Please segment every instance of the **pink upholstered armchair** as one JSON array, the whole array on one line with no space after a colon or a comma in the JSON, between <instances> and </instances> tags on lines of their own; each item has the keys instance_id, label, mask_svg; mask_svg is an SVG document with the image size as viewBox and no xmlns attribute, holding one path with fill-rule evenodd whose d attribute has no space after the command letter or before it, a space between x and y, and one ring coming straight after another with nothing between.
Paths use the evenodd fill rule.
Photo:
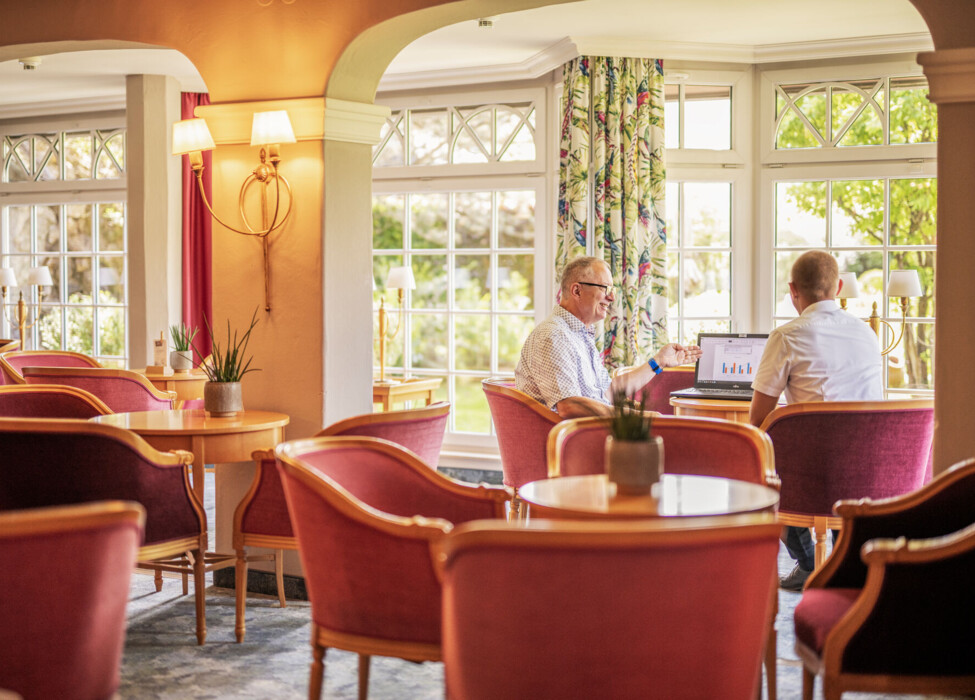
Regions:
<instances>
[{"instance_id":1,"label":"pink upholstered armchair","mask_svg":"<svg viewBox=\"0 0 975 700\"><path fill-rule=\"evenodd\" d=\"M87 391L101 399L112 411L118 413L135 411L168 410L175 408L176 393L172 391L162 391L157 389L141 374L127 370L85 367L43 367L27 366L22 369L27 384L59 384L73 386Z\"/></svg>"},{"instance_id":2,"label":"pink upholstered armchair","mask_svg":"<svg viewBox=\"0 0 975 700\"><path fill-rule=\"evenodd\" d=\"M237 555L235 580L236 596L236 633L238 641L243 641L246 632L245 623L247 564L252 561L274 561L279 606L286 607L283 579L283 551L297 549L273 454L269 451L255 452L256 472L250 488L235 510L233 544ZM319 432L316 436L360 436L386 439L412 451L429 470L436 470L450 409L450 403L440 402L422 408L359 415L337 422ZM247 554L247 547L263 547L274 551L266 554Z\"/></svg>"},{"instance_id":3,"label":"pink upholstered armchair","mask_svg":"<svg viewBox=\"0 0 975 700\"><path fill-rule=\"evenodd\" d=\"M47 350L20 351L14 350L0 353L0 384L24 384L23 368L27 366L44 367L101 367L100 363L92 357L79 353L67 351Z\"/></svg>"},{"instance_id":4,"label":"pink upholstered armchair","mask_svg":"<svg viewBox=\"0 0 975 700\"><path fill-rule=\"evenodd\" d=\"M975 617L975 600L968 585L975 573L975 459L970 459L942 474L922 488L905 495L884 500L842 501L834 508L843 521L843 534L829 560L808 580L802 599L795 609L796 649L803 665L803 697L811 697L816 674L823 674L823 694L826 700L838 700L844 691L950 694L975 695L975 639L970 628Z\"/></svg>"},{"instance_id":5,"label":"pink upholstered armchair","mask_svg":"<svg viewBox=\"0 0 975 700\"><path fill-rule=\"evenodd\" d=\"M674 415L674 410L670 403L670 392L688 388L694 385L695 370L693 365L682 366L663 368L662 372L655 375L653 379L645 385L635 400L639 401L645 394L645 410L653 411L663 415ZM614 372L614 376L619 373L636 369L632 367L624 367Z\"/></svg>"},{"instance_id":6,"label":"pink upholstered armchair","mask_svg":"<svg viewBox=\"0 0 975 700\"><path fill-rule=\"evenodd\" d=\"M659 416L652 419L652 433L664 439L664 470L669 473L717 476L777 487L772 446L767 436L753 426L717 419L689 417ZM609 432L607 422L600 418L581 418L562 422L551 432L548 443L548 476L605 473L604 454L605 439Z\"/></svg>"},{"instance_id":7,"label":"pink upholstered armchair","mask_svg":"<svg viewBox=\"0 0 975 700\"><path fill-rule=\"evenodd\" d=\"M0 512L0 576L0 688L14 692L26 700L112 698L118 687L125 630L125 615L131 577L142 536L145 512L137 503L112 501L79 505Z\"/></svg>"},{"instance_id":8,"label":"pink upholstered armchair","mask_svg":"<svg viewBox=\"0 0 975 700\"><path fill-rule=\"evenodd\" d=\"M440 586L434 571L430 543L438 541L454 524L476 519L503 517L507 492L499 487L463 485L433 472L408 451L383 439L358 437L324 437L282 443L275 449L291 519L293 523L312 607L313 631L313 658L309 697L318 698L322 689L324 653L329 646L359 653L359 698L367 697L370 655L376 654L418 661L440 659Z\"/></svg>"},{"instance_id":9,"label":"pink upholstered armchair","mask_svg":"<svg viewBox=\"0 0 975 700\"><path fill-rule=\"evenodd\" d=\"M100 399L81 389L65 385L36 385L16 384L0 386L0 417L77 419L86 420L99 415L105 415L113 413Z\"/></svg>"},{"instance_id":10,"label":"pink upholstered armchair","mask_svg":"<svg viewBox=\"0 0 975 700\"><path fill-rule=\"evenodd\" d=\"M517 505L517 489L525 483L547 477L546 448L549 432L561 420L558 414L514 387L514 380L509 378L483 379L482 386L486 396L497 436L503 474L503 483L515 490L515 502Z\"/></svg>"},{"instance_id":11,"label":"pink upholstered armchair","mask_svg":"<svg viewBox=\"0 0 975 700\"><path fill-rule=\"evenodd\" d=\"M631 522L542 521L517 524L479 522L457 527L442 543L440 562L443 585L443 651L447 696L453 700L495 700L499 698L632 699L721 698L725 700L754 700L759 687L761 656L770 619L780 528L772 515L704 519L677 529L662 520Z\"/></svg>"},{"instance_id":12,"label":"pink upholstered armchair","mask_svg":"<svg viewBox=\"0 0 975 700\"><path fill-rule=\"evenodd\" d=\"M842 499L884 498L906 493L921 487L929 477L931 444L933 433L933 399L868 402L816 402L792 404L773 410L762 425L774 445L776 471L781 481L780 519L784 525L815 528L816 538L815 560L817 569L825 559L827 529L841 529L841 519L832 515L833 504Z\"/></svg>"},{"instance_id":13,"label":"pink upholstered armchair","mask_svg":"<svg viewBox=\"0 0 975 700\"><path fill-rule=\"evenodd\" d=\"M206 635L205 608L204 554L207 548L206 515L190 484L187 466L193 460L189 452L159 452L133 433L115 427L73 420L0 419L0 442L3 446L5 459L0 466L0 511L72 504L101 500L124 500L139 502L146 510L145 536L138 554L141 567L155 570L157 590L162 586L161 570L187 570L179 561L188 553L192 555L198 643L204 643Z\"/></svg>"}]
</instances>

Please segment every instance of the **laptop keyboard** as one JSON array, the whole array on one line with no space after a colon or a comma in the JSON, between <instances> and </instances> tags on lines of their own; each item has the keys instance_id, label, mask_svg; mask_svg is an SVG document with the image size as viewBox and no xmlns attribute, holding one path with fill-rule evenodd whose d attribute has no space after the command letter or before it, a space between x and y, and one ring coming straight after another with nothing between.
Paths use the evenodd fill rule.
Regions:
<instances>
[{"instance_id":1,"label":"laptop keyboard","mask_svg":"<svg viewBox=\"0 0 975 700\"><path fill-rule=\"evenodd\" d=\"M753 391L750 389L720 389L716 388L712 389L708 388L699 388L698 391L702 394L712 394L726 396L738 396L748 398L752 397Z\"/></svg>"}]
</instances>

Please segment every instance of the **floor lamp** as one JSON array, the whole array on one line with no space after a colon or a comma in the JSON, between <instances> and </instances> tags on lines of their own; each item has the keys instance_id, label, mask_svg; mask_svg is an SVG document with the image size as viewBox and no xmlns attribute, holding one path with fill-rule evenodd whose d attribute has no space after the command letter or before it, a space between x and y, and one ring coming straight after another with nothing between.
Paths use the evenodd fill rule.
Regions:
<instances>
[{"instance_id":1,"label":"floor lamp","mask_svg":"<svg viewBox=\"0 0 975 700\"><path fill-rule=\"evenodd\" d=\"M899 298L902 314L901 327L896 339L880 353L885 356L894 350L900 343L903 337L906 326L906 319L909 302L909 298L923 296L923 292L920 282L918 273L916 269L892 270L888 279L887 290L887 296L891 298ZM857 298L859 294L859 287L857 281L856 274L852 272L845 272L840 274L841 286L836 296L842 308L846 309L846 301L850 298ZM872 307L872 312L867 322L879 338L881 331L881 326L886 326L893 336L896 332L894 327L878 315L878 303L874 301Z\"/></svg>"},{"instance_id":2,"label":"floor lamp","mask_svg":"<svg viewBox=\"0 0 975 700\"><path fill-rule=\"evenodd\" d=\"M38 299L33 312L33 319L28 324L28 318L32 315L28 302L24 302L23 289L21 289L16 307L16 315L12 318L7 314L7 321L12 325L18 325L21 349L27 350L27 343L26 332L34 326L38 317L40 306L39 291ZM49 268L45 266L41 266L28 269L26 285L31 286L53 286L53 281ZM4 304L8 303L8 287L19 287L13 268L0 268L0 287Z\"/></svg>"}]
</instances>

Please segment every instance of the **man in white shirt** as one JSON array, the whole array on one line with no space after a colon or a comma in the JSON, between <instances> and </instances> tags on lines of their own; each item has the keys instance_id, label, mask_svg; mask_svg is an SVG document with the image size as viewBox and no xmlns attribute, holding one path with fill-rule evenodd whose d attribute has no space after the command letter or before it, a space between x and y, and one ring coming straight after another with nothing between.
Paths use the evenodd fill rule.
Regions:
<instances>
[{"instance_id":1,"label":"man in white shirt","mask_svg":"<svg viewBox=\"0 0 975 700\"><path fill-rule=\"evenodd\" d=\"M665 367L694 362L700 355L699 347L670 344L662 348L647 364L616 377L611 381L595 345L592 325L606 317L616 293L609 267L604 261L593 257L579 257L569 262L564 269L561 282L561 298L550 317L538 325L525 341L515 373L516 387L558 413L562 419L594 415L611 415L610 391L621 390L631 397Z\"/></svg>"},{"instance_id":2,"label":"man in white shirt","mask_svg":"<svg viewBox=\"0 0 975 700\"><path fill-rule=\"evenodd\" d=\"M776 406L779 397L784 391L787 403L815 401L883 400L882 361L877 337L867 324L840 308L834 299L841 286L837 264L832 255L821 251L809 251L798 258L791 269L790 296L800 316L771 332L752 385L754 390L750 411L750 422L758 427ZM814 544L807 528L787 527L784 534L784 543L797 564L791 573L779 581L786 590L800 590L814 567Z\"/></svg>"}]
</instances>

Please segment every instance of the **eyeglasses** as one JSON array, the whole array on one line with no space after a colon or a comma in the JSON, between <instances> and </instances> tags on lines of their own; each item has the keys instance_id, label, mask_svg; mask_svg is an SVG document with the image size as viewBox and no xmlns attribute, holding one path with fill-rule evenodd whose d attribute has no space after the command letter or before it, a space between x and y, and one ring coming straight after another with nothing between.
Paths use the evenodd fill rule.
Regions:
<instances>
[{"instance_id":1,"label":"eyeglasses","mask_svg":"<svg viewBox=\"0 0 975 700\"><path fill-rule=\"evenodd\" d=\"M615 285L611 285L595 283L587 282L579 282L579 284L589 286L597 287L601 288L606 296L615 294L616 289Z\"/></svg>"}]
</instances>

